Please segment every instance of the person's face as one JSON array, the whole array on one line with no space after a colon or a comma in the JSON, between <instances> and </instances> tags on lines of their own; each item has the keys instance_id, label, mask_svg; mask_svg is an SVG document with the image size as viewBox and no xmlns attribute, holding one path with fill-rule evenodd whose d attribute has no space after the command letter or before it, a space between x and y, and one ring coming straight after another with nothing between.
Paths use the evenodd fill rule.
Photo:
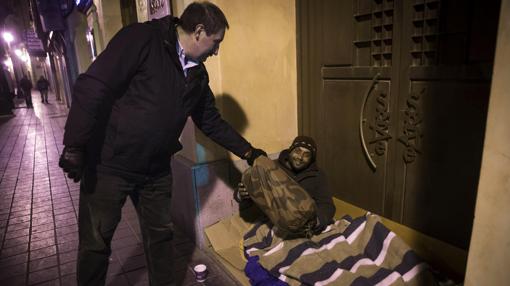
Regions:
<instances>
[{"instance_id":1,"label":"person's face","mask_svg":"<svg viewBox=\"0 0 510 286\"><path fill-rule=\"evenodd\" d=\"M208 57L218 54L220 44L223 40L225 32L225 29L221 29L221 30L214 34L208 35L207 34L203 25L198 25L193 35L194 43L194 48L193 53L189 56L196 61L201 62L205 62Z\"/></svg>"},{"instance_id":2,"label":"person's face","mask_svg":"<svg viewBox=\"0 0 510 286\"><path fill-rule=\"evenodd\" d=\"M307 168L311 163L312 157L312 152L309 150L303 147L297 147L293 148L289 155L289 161L291 165L292 168L297 171L300 171Z\"/></svg>"}]
</instances>

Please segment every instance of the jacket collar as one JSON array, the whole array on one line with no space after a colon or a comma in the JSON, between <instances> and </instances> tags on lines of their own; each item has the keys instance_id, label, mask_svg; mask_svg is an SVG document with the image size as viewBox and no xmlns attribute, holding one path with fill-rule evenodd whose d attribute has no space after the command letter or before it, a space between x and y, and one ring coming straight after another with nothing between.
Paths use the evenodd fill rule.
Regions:
<instances>
[{"instance_id":1,"label":"jacket collar","mask_svg":"<svg viewBox=\"0 0 510 286\"><path fill-rule=\"evenodd\" d=\"M184 77L184 73L181 65L177 51L177 32L176 27L179 20L177 17L169 16L165 16L165 17L155 20L162 34L163 41L166 49L170 56L174 65L180 70L183 77ZM200 78L205 78L208 84L208 78L204 63L200 63L196 66L188 69L188 75L186 79L186 82L190 83Z\"/></svg>"},{"instance_id":2,"label":"jacket collar","mask_svg":"<svg viewBox=\"0 0 510 286\"><path fill-rule=\"evenodd\" d=\"M177 34L176 27L178 20L178 18L171 16L166 16L159 19L152 20L149 24L155 25L160 31L164 46L170 57L173 63L181 72L184 78L182 67L180 63L176 48L177 42Z\"/></svg>"}]
</instances>

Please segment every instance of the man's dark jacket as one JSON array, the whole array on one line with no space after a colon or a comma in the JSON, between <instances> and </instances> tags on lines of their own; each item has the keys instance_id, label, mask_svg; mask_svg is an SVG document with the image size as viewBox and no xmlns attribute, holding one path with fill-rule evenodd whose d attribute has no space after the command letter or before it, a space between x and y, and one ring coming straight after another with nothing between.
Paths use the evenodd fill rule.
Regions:
<instances>
[{"instance_id":1,"label":"man's dark jacket","mask_svg":"<svg viewBox=\"0 0 510 286\"><path fill-rule=\"evenodd\" d=\"M44 79L45 78L40 78L36 83L37 89L41 91L46 90L50 89L49 88L49 84L48 80Z\"/></svg>"},{"instance_id":2,"label":"man's dark jacket","mask_svg":"<svg viewBox=\"0 0 510 286\"><path fill-rule=\"evenodd\" d=\"M24 77L20 80L20 81L19 85L21 89L22 89L24 93L30 94L32 87L32 83L28 78Z\"/></svg>"},{"instance_id":3,"label":"man's dark jacket","mask_svg":"<svg viewBox=\"0 0 510 286\"><path fill-rule=\"evenodd\" d=\"M165 175L169 172L171 155L182 149L179 138L188 116L191 116L195 124L210 138L240 157L251 148L250 144L222 119L214 103L214 97L208 85L208 75L203 63L190 69L185 78L177 53L176 19L169 16L161 19L131 25L118 32L86 72L79 76L74 87L72 105L65 127L64 146L86 147L88 168L98 165L106 170L153 176Z\"/></svg>"},{"instance_id":4,"label":"man's dark jacket","mask_svg":"<svg viewBox=\"0 0 510 286\"><path fill-rule=\"evenodd\" d=\"M307 168L299 172L295 172L290 166L289 159L289 150L284 150L279 154L278 162L282 169L304 189L305 189L314 200L317 207L317 215L319 219L319 223L318 230L322 230L326 226L332 222L335 212L335 207L333 202L331 193L328 190L324 173L318 168L315 162L314 162Z\"/></svg>"}]
</instances>

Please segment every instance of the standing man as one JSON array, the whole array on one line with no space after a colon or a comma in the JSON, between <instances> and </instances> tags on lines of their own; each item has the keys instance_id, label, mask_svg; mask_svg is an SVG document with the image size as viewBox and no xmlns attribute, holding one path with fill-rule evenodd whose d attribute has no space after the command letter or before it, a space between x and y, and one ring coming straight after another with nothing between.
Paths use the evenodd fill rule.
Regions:
<instances>
[{"instance_id":1,"label":"standing man","mask_svg":"<svg viewBox=\"0 0 510 286\"><path fill-rule=\"evenodd\" d=\"M48 97L49 81L41 75L39 79L36 84L36 86L39 91L41 95L41 102L44 103L48 103Z\"/></svg>"},{"instance_id":2,"label":"standing man","mask_svg":"<svg viewBox=\"0 0 510 286\"><path fill-rule=\"evenodd\" d=\"M208 2L194 3L188 6L179 19L168 16L160 19L131 25L118 32L86 72L79 76L74 87L72 104L66 124L64 138L64 148L59 163L69 177L81 182L80 186L78 276L78 285L104 285L111 251L110 242L121 217L121 209L127 197L131 197L139 217L151 285L174 285L172 263L172 227L170 213L172 177L170 167L170 157L182 148L178 140L188 115L206 135L250 164L260 155L265 155L264 151L254 148L227 123L222 119L214 104L214 96L208 85L208 75L203 62L209 57L217 54L228 24L223 12L216 6Z\"/></svg>"},{"instance_id":3,"label":"standing man","mask_svg":"<svg viewBox=\"0 0 510 286\"><path fill-rule=\"evenodd\" d=\"M24 95L26 103L26 107L29 108L33 108L32 100L31 91L33 87L31 80L30 81L24 73L21 79L20 78L19 86L21 89Z\"/></svg>"}]
</instances>

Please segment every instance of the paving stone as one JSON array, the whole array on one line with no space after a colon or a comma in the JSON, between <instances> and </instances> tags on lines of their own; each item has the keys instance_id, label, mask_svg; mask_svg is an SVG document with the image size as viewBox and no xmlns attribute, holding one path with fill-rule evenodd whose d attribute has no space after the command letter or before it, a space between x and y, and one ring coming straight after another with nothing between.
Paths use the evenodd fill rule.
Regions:
<instances>
[{"instance_id":1,"label":"paving stone","mask_svg":"<svg viewBox=\"0 0 510 286\"><path fill-rule=\"evenodd\" d=\"M30 245L30 249L31 251L43 248L52 246L56 244L55 239L53 238L48 238L44 239L35 241L31 241Z\"/></svg>"},{"instance_id":2,"label":"paving stone","mask_svg":"<svg viewBox=\"0 0 510 286\"><path fill-rule=\"evenodd\" d=\"M124 272L128 272L137 269L141 268L145 268L146 264L146 260L145 255L137 255L139 256L134 256L128 257L121 261L122 268Z\"/></svg>"},{"instance_id":3,"label":"paving stone","mask_svg":"<svg viewBox=\"0 0 510 286\"><path fill-rule=\"evenodd\" d=\"M8 230L5 236L5 239L11 239L28 235L29 233L29 228L25 229L10 231Z\"/></svg>"},{"instance_id":4,"label":"paving stone","mask_svg":"<svg viewBox=\"0 0 510 286\"><path fill-rule=\"evenodd\" d=\"M64 286L73 286L77 285L76 274L73 274L69 275L61 277L61 285Z\"/></svg>"},{"instance_id":5,"label":"paving stone","mask_svg":"<svg viewBox=\"0 0 510 286\"><path fill-rule=\"evenodd\" d=\"M58 264L58 260L56 254L52 256L47 257L40 259L34 260L29 262L29 271L32 272L51 267L59 265Z\"/></svg>"},{"instance_id":6,"label":"paving stone","mask_svg":"<svg viewBox=\"0 0 510 286\"><path fill-rule=\"evenodd\" d=\"M31 285L39 283L48 281L53 280L59 276L58 271L58 267L54 267L50 268L29 273L28 281L29 285Z\"/></svg>"},{"instance_id":7,"label":"paving stone","mask_svg":"<svg viewBox=\"0 0 510 286\"><path fill-rule=\"evenodd\" d=\"M9 226L12 224L19 224L23 223L30 222L31 218L29 214L28 215L22 216L11 216L9 220ZM26 210L29 212L30 212L30 209ZM24 212L26 211L21 211Z\"/></svg>"},{"instance_id":8,"label":"paving stone","mask_svg":"<svg viewBox=\"0 0 510 286\"><path fill-rule=\"evenodd\" d=\"M46 224L48 224L53 223L54 219L49 213L47 217L41 217L33 219L32 220L32 225L35 226Z\"/></svg>"},{"instance_id":9,"label":"paving stone","mask_svg":"<svg viewBox=\"0 0 510 286\"><path fill-rule=\"evenodd\" d=\"M148 276L147 269L143 268L127 272L125 275L126 275L130 285L149 285L149 281Z\"/></svg>"},{"instance_id":10,"label":"paving stone","mask_svg":"<svg viewBox=\"0 0 510 286\"><path fill-rule=\"evenodd\" d=\"M124 261L127 258L140 255L144 253L143 245L141 244L137 244L132 246L128 246L124 248L117 249L113 251L113 255L116 255L120 262Z\"/></svg>"},{"instance_id":11,"label":"paving stone","mask_svg":"<svg viewBox=\"0 0 510 286\"><path fill-rule=\"evenodd\" d=\"M60 236L57 232L57 240L60 241L71 241L78 240L79 236L78 237L78 232L77 230L75 231L70 233L64 234L60 234Z\"/></svg>"},{"instance_id":12,"label":"paving stone","mask_svg":"<svg viewBox=\"0 0 510 286\"><path fill-rule=\"evenodd\" d=\"M110 259L109 264L107 276L117 275L123 273L123 270L120 263L117 259Z\"/></svg>"},{"instance_id":13,"label":"paving stone","mask_svg":"<svg viewBox=\"0 0 510 286\"><path fill-rule=\"evenodd\" d=\"M50 205L44 205L39 207L35 207L32 209L32 213L34 214L43 213L47 214L47 213L52 211L52 206Z\"/></svg>"},{"instance_id":14,"label":"paving stone","mask_svg":"<svg viewBox=\"0 0 510 286\"><path fill-rule=\"evenodd\" d=\"M0 281L4 280L11 277L25 274L27 270L27 264L25 263L20 263L22 264L18 264L4 267L0 267Z\"/></svg>"},{"instance_id":15,"label":"paving stone","mask_svg":"<svg viewBox=\"0 0 510 286\"><path fill-rule=\"evenodd\" d=\"M118 274L120 275L115 275L107 276L106 283L106 285L113 286L122 286L129 285L129 283L127 278L128 277L123 274Z\"/></svg>"},{"instance_id":16,"label":"paving stone","mask_svg":"<svg viewBox=\"0 0 510 286\"><path fill-rule=\"evenodd\" d=\"M75 241L66 241L62 243L58 244L58 248L59 252L63 253L72 251L78 249L78 240L73 240Z\"/></svg>"},{"instance_id":17,"label":"paving stone","mask_svg":"<svg viewBox=\"0 0 510 286\"><path fill-rule=\"evenodd\" d=\"M28 244L29 240L29 235L24 236L20 237L19 237L12 239L5 240L4 243L3 247L6 248L14 246L21 244L25 244L24 243Z\"/></svg>"},{"instance_id":18,"label":"paving stone","mask_svg":"<svg viewBox=\"0 0 510 286\"><path fill-rule=\"evenodd\" d=\"M74 208L71 204L70 206L66 206L54 209L54 213L57 215L61 214L70 213L68 212L74 213Z\"/></svg>"},{"instance_id":19,"label":"paving stone","mask_svg":"<svg viewBox=\"0 0 510 286\"><path fill-rule=\"evenodd\" d=\"M63 253L59 253L60 263L65 263L77 260L77 251L71 251L69 252Z\"/></svg>"},{"instance_id":20,"label":"paving stone","mask_svg":"<svg viewBox=\"0 0 510 286\"><path fill-rule=\"evenodd\" d=\"M20 275L13 276L2 280L0 280L0 284L2 285L17 286L23 286L27 285L26 282L26 275L24 274Z\"/></svg>"},{"instance_id":21,"label":"paving stone","mask_svg":"<svg viewBox=\"0 0 510 286\"><path fill-rule=\"evenodd\" d=\"M57 286L61 285L60 281L59 279L55 279L55 280L48 281L41 283L36 284L36 286Z\"/></svg>"},{"instance_id":22,"label":"paving stone","mask_svg":"<svg viewBox=\"0 0 510 286\"><path fill-rule=\"evenodd\" d=\"M131 237L127 237L112 241L112 249L120 249L126 247L135 245L139 244L139 241L133 236L129 236Z\"/></svg>"},{"instance_id":23,"label":"paving stone","mask_svg":"<svg viewBox=\"0 0 510 286\"><path fill-rule=\"evenodd\" d=\"M121 229L117 228L114 234L113 239L114 240L115 240L128 237L134 235L134 232L128 227Z\"/></svg>"},{"instance_id":24,"label":"paving stone","mask_svg":"<svg viewBox=\"0 0 510 286\"><path fill-rule=\"evenodd\" d=\"M77 262L76 261L72 261L70 262L64 263L60 265L60 272L62 276L64 276L70 274L76 273Z\"/></svg>"},{"instance_id":25,"label":"paving stone","mask_svg":"<svg viewBox=\"0 0 510 286\"><path fill-rule=\"evenodd\" d=\"M43 248L31 251L30 254L30 259L31 261L36 260L42 258L48 257L56 254L56 246L54 245L52 246Z\"/></svg>"},{"instance_id":26,"label":"paving stone","mask_svg":"<svg viewBox=\"0 0 510 286\"><path fill-rule=\"evenodd\" d=\"M11 231L21 230L25 229L29 229L31 224L29 220L28 222L12 224L12 221L8 226L8 230Z\"/></svg>"},{"instance_id":27,"label":"paving stone","mask_svg":"<svg viewBox=\"0 0 510 286\"><path fill-rule=\"evenodd\" d=\"M1 252L0 258L3 258L20 254L25 253L28 251L28 243L25 243L6 248L3 248Z\"/></svg>"},{"instance_id":28,"label":"paving stone","mask_svg":"<svg viewBox=\"0 0 510 286\"><path fill-rule=\"evenodd\" d=\"M53 238L54 240L55 234L53 229L51 229L49 230L38 232L32 233L32 235L31 240L34 241L46 239Z\"/></svg>"},{"instance_id":29,"label":"paving stone","mask_svg":"<svg viewBox=\"0 0 510 286\"><path fill-rule=\"evenodd\" d=\"M71 225L77 224L77 219L75 218L69 218L71 219L59 220L55 221L55 225L58 227L70 226Z\"/></svg>"},{"instance_id":30,"label":"paving stone","mask_svg":"<svg viewBox=\"0 0 510 286\"><path fill-rule=\"evenodd\" d=\"M58 236L61 236L72 233L77 233L78 231L78 225L76 224L74 224L72 225L60 227L57 227L56 231Z\"/></svg>"},{"instance_id":31,"label":"paving stone","mask_svg":"<svg viewBox=\"0 0 510 286\"><path fill-rule=\"evenodd\" d=\"M9 266L18 264L22 263L26 263L28 258L28 253L23 253L17 255L11 256L4 258L0 258L0 267Z\"/></svg>"},{"instance_id":32,"label":"paving stone","mask_svg":"<svg viewBox=\"0 0 510 286\"><path fill-rule=\"evenodd\" d=\"M32 234L44 232L47 232L52 231L53 233L54 225L53 223L49 223L49 224L38 225L36 226L32 226Z\"/></svg>"},{"instance_id":33,"label":"paving stone","mask_svg":"<svg viewBox=\"0 0 510 286\"><path fill-rule=\"evenodd\" d=\"M24 216L29 215L30 215L31 211L30 209L26 209L24 210L11 212L10 215L11 218L15 218ZM0 217L1 219L1 215Z\"/></svg>"}]
</instances>

